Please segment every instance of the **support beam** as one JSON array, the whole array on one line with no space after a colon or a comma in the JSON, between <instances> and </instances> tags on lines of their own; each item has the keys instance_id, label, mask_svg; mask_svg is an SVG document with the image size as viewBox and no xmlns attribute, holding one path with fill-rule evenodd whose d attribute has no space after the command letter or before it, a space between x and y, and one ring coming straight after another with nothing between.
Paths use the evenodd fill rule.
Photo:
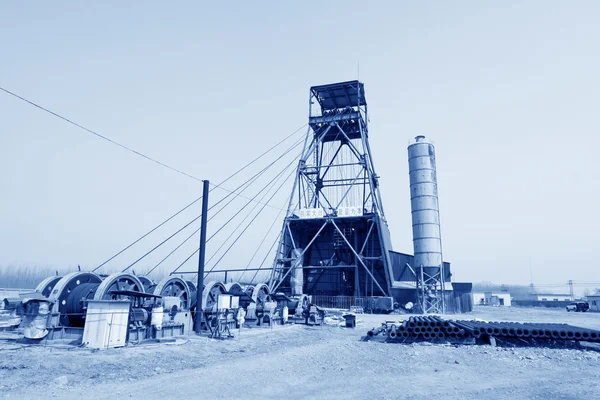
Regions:
<instances>
[{"instance_id":1,"label":"support beam","mask_svg":"<svg viewBox=\"0 0 600 400\"><path fill-rule=\"evenodd\" d=\"M325 227L330 221L328 218L321 227L301 253L298 257L299 258L303 257L305 253L311 246L316 239ZM275 292L276 290L281 284L287 276L291 272L293 268L290 267L286 273L284 275L279 281L276 286L271 289L271 292ZM269 282L269 287L271 287L273 283L274 282Z\"/></svg>"},{"instance_id":2,"label":"support beam","mask_svg":"<svg viewBox=\"0 0 600 400\"><path fill-rule=\"evenodd\" d=\"M195 332L199 334L202 330L203 316L203 306L202 301L204 282L205 256L206 245L207 225L208 202L209 190L209 181L204 179L203 184L202 215L201 220L200 242L199 249L198 270L197 291L195 322Z\"/></svg>"},{"instance_id":3,"label":"support beam","mask_svg":"<svg viewBox=\"0 0 600 400\"><path fill-rule=\"evenodd\" d=\"M357 256L358 261L362 264L365 269L365 270L370 276L381 291L383 293L387 296L387 293L380 285L361 258L348 241L345 236L339 228L335 222L335 221L331 220L331 221L352 252Z\"/></svg>"}]
</instances>

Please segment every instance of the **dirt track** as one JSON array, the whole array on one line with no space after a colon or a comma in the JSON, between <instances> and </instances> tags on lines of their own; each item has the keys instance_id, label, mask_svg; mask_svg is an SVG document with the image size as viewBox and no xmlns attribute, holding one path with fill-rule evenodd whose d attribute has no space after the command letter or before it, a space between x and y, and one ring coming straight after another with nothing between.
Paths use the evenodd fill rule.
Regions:
<instances>
[{"instance_id":1,"label":"dirt track","mask_svg":"<svg viewBox=\"0 0 600 400\"><path fill-rule=\"evenodd\" d=\"M600 353L589 351L530 348L508 349L485 346L411 345L387 344L359 341L368 329L391 316L360 316L364 323L355 330L334 327L310 328L298 325L278 330L243 332L241 337L228 341L215 341L203 338L194 338L181 345L155 345L94 352L84 349L66 349L35 347L0 347L0 397L15 398L116 398L231 398L236 397L273 399L284 398L358 398L385 399L408 398L420 399L509 398L569 399L596 398L600 397ZM600 329L600 314L567 314L564 310L505 309L484 308L476 310L469 318L539 322L563 322L586 327Z\"/></svg>"}]
</instances>

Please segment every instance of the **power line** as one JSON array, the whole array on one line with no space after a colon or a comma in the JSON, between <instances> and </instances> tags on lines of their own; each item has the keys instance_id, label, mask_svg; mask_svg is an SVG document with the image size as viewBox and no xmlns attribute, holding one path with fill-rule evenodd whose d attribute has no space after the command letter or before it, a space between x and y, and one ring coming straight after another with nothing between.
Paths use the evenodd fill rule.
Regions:
<instances>
[{"instance_id":1,"label":"power line","mask_svg":"<svg viewBox=\"0 0 600 400\"><path fill-rule=\"evenodd\" d=\"M259 271L262 270L262 267L266 260L269 255L274 248L276 244L280 241L283 232L279 232L281 233L275 238L275 240L271 246L263 259L263 260L250 281L250 283L252 283L258 274Z\"/></svg>"},{"instance_id":2,"label":"power line","mask_svg":"<svg viewBox=\"0 0 600 400\"><path fill-rule=\"evenodd\" d=\"M177 212L146 233L129 245L124 248L120 251L108 259L92 270L94 272L124 252L152 233L165 224L184 211L201 199L202 199L202 196L193 201Z\"/></svg>"},{"instance_id":3,"label":"power line","mask_svg":"<svg viewBox=\"0 0 600 400\"><path fill-rule=\"evenodd\" d=\"M238 197L244 197L250 200L241 209L222 226L212 236L208 238L206 242L208 242L217 234L243 210L251 203L255 201L256 197L269 186L274 184L273 180L270 182L257 193L254 197L250 198L241 195L245 190L278 161L293 149L297 144L291 147L283 154L260 171L240 185L226 196L207 209L210 211L230 196L236 194L228 203L212 214L208 221L210 221L221 212ZM126 268L124 271L147 256L165 243L192 223L201 217L201 214L158 245L152 249ZM198 229L188 237L156 265L150 271L154 270L192 237L200 229ZM276 177L278 177L291 166L299 156L295 156ZM263 196L257 203L253 209L260 204L264 207L269 206L270 199L264 203L262 202ZM175 273L182 265L181 263L171 274ZM185 262L199 250L196 250L191 256L187 258Z\"/></svg>"},{"instance_id":4,"label":"power line","mask_svg":"<svg viewBox=\"0 0 600 400\"><path fill-rule=\"evenodd\" d=\"M235 189L234 190L230 190L219 187L221 189L230 193L217 202L213 207L217 205L226 199L231 195L236 194L234 198L239 197L262 204L260 200L255 200L255 197L251 198L247 196L242 196L241 193L247 189L247 187L242 190L238 195L236 192L240 188L249 182L251 183L248 186L256 181L262 174L297 147L301 144L302 138L298 140L282 154L277 158L261 170ZM279 210L280 208L271 205L267 203L267 206ZM292 159L291 163L297 160L300 156L298 155ZM223 208L227 207L231 202L230 200Z\"/></svg>"},{"instance_id":5,"label":"power line","mask_svg":"<svg viewBox=\"0 0 600 400\"><path fill-rule=\"evenodd\" d=\"M168 258L180 248L190 239L197 233L201 230L198 228L181 243L166 256L158 263L152 268L148 271L147 270L146 274L150 274L152 272L157 268Z\"/></svg>"},{"instance_id":6,"label":"power line","mask_svg":"<svg viewBox=\"0 0 600 400\"><path fill-rule=\"evenodd\" d=\"M215 204L208 209L209 211L211 210L225 200L231 195L236 194L230 201L214 213L211 216L208 220L209 222L222 211L238 197L255 181L271 166L274 164L272 163L261 171L240 185L229 194L220 200ZM181 247L199 231L201 230L198 228L172 251L157 264L149 271L146 273L148 274L153 271L159 266L177 250ZM235 193L240 189L241 189L239 193ZM196 221L201 215L195 219ZM155 247L151 252L156 249ZM208 242L211 238L206 241ZM150 252L146 254L147 256Z\"/></svg>"},{"instance_id":7,"label":"power line","mask_svg":"<svg viewBox=\"0 0 600 400\"><path fill-rule=\"evenodd\" d=\"M273 180L263 187L231 217L214 232L206 241L207 243L211 240L227 226L231 222L250 204L264 191L272 185ZM185 263L199 251L199 247L192 253L169 274L174 275ZM287 170L293 163L298 157L296 157L275 177L277 178ZM265 203L257 202L259 204L267 205L271 199ZM218 212L222 211L226 207L222 207ZM279 209L278 207L275 208Z\"/></svg>"},{"instance_id":8,"label":"power line","mask_svg":"<svg viewBox=\"0 0 600 400\"><path fill-rule=\"evenodd\" d=\"M209 209L213 208L232 195L237 194L227 204L214 214L217 214L231 203L235 198L240 197L250 199L249 197L243 196L240 194L247 189L247 187L236 194L237 191L249 182L252 183L278 161L290 152L300 144L300 141L296 141L292 146L285 150L284 153L277 158L256 174L233 190L226 190L230 193L220 200ZM127 250L152 233L203 198L200 196L152 229L111 257L92 270L94 272ZM298 128L292 135L288 135L285 139L279 142L268 150L232 174L219 184L213 187L210 191L226 182L262 157L303 128ZM297 156L294 160L298 158Z\"/></svg>"},{"instance_id":9,"label":"power line","mask_svg":"<svg viewBox=\"0 0 600 400\"><path fill-rule=\"evenodd\" d=\"M134 154L170 170L200 182L204 180L178 169L112 139L55 112L0 86L0 90L66 122L110 143ZM199 197L149 231L95 268L94 272L152 233L201 199L203 197ZM229 180L256 161L304 128L308 124L304 124L289 135L231 175L219 184L213 186L212 190L215 188L219 188L232 194L236 192L223 188L221 185ZM190 222L124 269L124 271L128 269L144 258L184 229L201 216L199 216ZM162 260L154 268L158 266L192 236L196 233L195 232L180 245ZM297 146L298 142L280 156L276 161ZM258 202L264 206L261 210L266 206L272 207L267 200L266 204ZM256 196L249 200L254 201Z\"/></svg>"},{"instance_id":10,"label":"power line","mask_svg":"<svg viewBox=\"0 0 600 400\"><path fill-rule=\"evenodd\" d=\"M264 205L260 209L258 212L250 221L242 231L230 245L227 249L215 263L209 271L210 274L214 269L226 255L232 247L240 238L261 213L265 209L265 205L269 203L278 192L283 188L283 184L278 185L279 180L291 165L291 162L271 184L271 186L264 194L261 198L261 200L266 197L271 189L276 188ZM210 262L217 254L217 253L229 239L230 239L246 220L254 211L259 204L256 204L226 239L213 255L206 263ZM285 183L296 170L292 170L284 180Z\"/></svg>"},{"instance_id":11,"label":"power line","mask_svg":"<svg viewBox=\"0 0 600 400\"><path fill-rule=\"evenodd\" d=\"M52 115L89 133L108 142L155 163L161 166L198 181L202 181L203 180L164 163L142 153L94 131L63 116L25 98L2 87L0 87L1 90L35 107Z\"/></svg>"},{"instance_id":12,"label":"power line","mask_svg":"<svg viewBox=\"0 0 600 400\"><path fill-rule=\"evenodd\" d=\"M0 86L0 90L33 106L62 120L87 132L110 143L122 148L134 154L144 158L168 169L200 182L204 181L202 179L171 166L156 159L118 142L112 139L59 114L40 105ZM213 186L213 188L219 188L228 192L229 190L220 186L221 185L228 180L279 145L298 132L308 125L306 124L297 129L291 134L252 161L225 180L219 184Z\"/></svg>"},{"instance_id":13,"label":"power line","mask_svg":"<svg viewBox=\"0 0 600 400\"><path fill-rule=\"evenodd\" d=\"M242 273L239 278L240 281L254 260L254 259L258 253L267 238L271 232L272 229L275 225L280 219L281 213L283 211L283 207L278 213L258 246L248 263L245 269ZM286 200L286 205L287 203L287 198Z\"/></svg>"}]
</instances>

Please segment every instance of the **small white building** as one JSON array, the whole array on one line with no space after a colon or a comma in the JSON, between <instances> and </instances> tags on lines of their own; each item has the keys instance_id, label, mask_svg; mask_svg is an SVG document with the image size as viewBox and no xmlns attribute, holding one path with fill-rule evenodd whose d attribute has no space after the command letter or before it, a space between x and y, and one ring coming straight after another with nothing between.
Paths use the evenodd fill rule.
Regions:
<instances>
[{"instance_id":1,"label":"small white building","mask_svg":"<svg viewBox=\"0 0 600 400\"><path fill-rule=\"evenodd\" d=\"M565 294L543 293L534 293L536 294L532 294L533 299L539 301L571 301L572 299L570 294Z\"/></svg>"},{"instance_id":2,"label":"small white building","mask_svg":"<svg viewBox=\"0 0 600 400\"><path fill-rule=\"evenodd\" d=\"M509 292L472 292L473 300L473 305L481 305L502 306L511 307L511 296Z\"/></svg>"},{"instance_id":3,"label":"small white building","mask_svg":"<svg viewBox=\"0 0 600 400\"><path fill-rule=\"evenodd\" d=\"M600 295L591 295L587 296L587 301L589 305L590 306L589 311L600 312Z\"/></svg>"}]
</instances>

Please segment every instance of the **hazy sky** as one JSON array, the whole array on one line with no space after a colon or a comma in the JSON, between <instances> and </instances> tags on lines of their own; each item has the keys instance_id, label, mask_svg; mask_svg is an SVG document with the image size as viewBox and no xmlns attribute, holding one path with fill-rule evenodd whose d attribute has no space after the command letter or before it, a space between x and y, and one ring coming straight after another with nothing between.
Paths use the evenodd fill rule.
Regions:
<instances>
[{"instance_id":1,"label":"hazy sky","mask_svg":"<svg viewBox=\"0 0 600 400\"><path fill-rule=\"evenodd\" d=\"M529 257L535 283L598 280L599 175L600 1L419 1L364 2L347 0L321 2L58 2L1 2L0 15L0 85L181 170L216 183L306 122L309 86L358 78L358 61L370 111L370 138L395 251L412 253L411 225L406 147L410 138L423 133L436 143L444 258L452 263L455 281L530 282ZM200 194L201 184L120 149L0 92L0 264L94 267ZM276 217L277 210L268 207L252 235L222 267L244 268L261 237ZM198 208L112 266L127 265L199 212ZM292 188L290 182L273 200L279 208ZM167 272L188 255L185 250L176 261L165 263ZM140 263L147 268L162 257ZM269 245L280 225L278 221L268 241ZM226 192L216 190L214 200Z\"/></svg>"}]
</instances>

